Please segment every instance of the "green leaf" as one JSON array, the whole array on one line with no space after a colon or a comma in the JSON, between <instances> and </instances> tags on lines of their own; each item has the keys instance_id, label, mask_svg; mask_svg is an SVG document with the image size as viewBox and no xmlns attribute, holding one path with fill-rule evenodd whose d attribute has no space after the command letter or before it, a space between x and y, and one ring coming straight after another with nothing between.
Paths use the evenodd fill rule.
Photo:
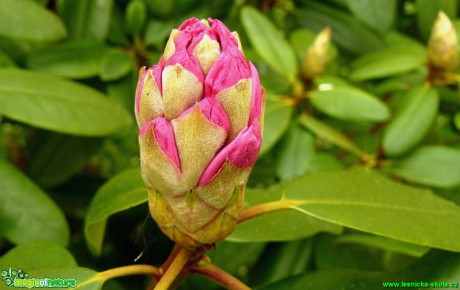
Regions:
<instances>
[{"instance_id":1,"label":"green leaf","mask_svg":"<svg viewBox=\"0 0 460 290\"><path fill-rule=\"evenodd\" d=\"M42 269L64 268L78 266L72 255L63 246L47 241L32 241L15 247L0 258L0 270L6 269L11 266L14 270L20 268L27 273L32 270Z\"/></svg>"},{"instance_id":2,"label":"green leaf","mask_svg":"<svg viewBox=\"0 0 460 290\"><path fill-rule=\"evenodd\" d=\"M417 24L420 32L424 39L427 41L431 33L432 26L439 11L442 11L448 15L450 19L455 19L457 15L457 9L458 5L457 0L439 0L435 1L427 0L416 0L415 5L416 3Z\"/></svg>"},{"instance_id":3,"label":"green leaf","mask_svg":"<svg viewBox=\"0 0 460 290\"><path fill-rule=\"evenodd\" d=\"M460 112L457 112L454 117L454 124L458 131L459 129L460 131Z\"/></svg>"},{"instance_id":4,"label":"green leaf","mask_svg":"<svg viewBox=\"0 0 460 290\"><path fill-rule=\"evenodd\" d=\"M253 47L257 52L272 69L291 80L294 79L297 73L297 62L294 52L285 39L280 35L278 31L269 19L260 12L252 7L247 6L241 9L241 20Z\"/></svg>"},{"instance_id":5,"label":"green leaf","mask_svg":"<svg viewBox=\"0 0 460 290\"><path fill-rule=\"evenodd\" d=\"M131 169L123 172L112 178L100 188L91 202L88 212L85 218L85 237L89 248L95 255L99 255L101 252L105 229L108 218L112 215L143 203L148 200L148 196L147 189L141 177L140 169Z\"/></svg>"},{"instance_id":6,"label":"green leaf","mask_svg":"<svg viewBox=\"0 0 460 290\"><path fill-rule=\"evenodd\" d=\"M97 75L101 69L102 61L103 58L107 52L107 48L99 44L80 42L75 43L68 43L53 47L48 47L30 54L27 59L27 66L32 69L38 71L76 79L87 78L92 77Z\"/></svg>"},{"instance_id":7,"label":"green leaf","mask_svg":"<svg viewBox=\"0 0 460 290\"><path fill-rule=\"evenodd\" d=\"M397 0L387 0L383 1L367 0L356 1L350 0L344 0L349 9L351 10L355 17L372 28L382 33L386 33L391 27L394 21L396 12L397 4Z\"/></svg>"},{"instance_id":8,"label":"green leaf","mask_svg":"<svg viewBox=\"0 0 460 290\"><path fill-rule=\"evenodd\" d=\"M384 269L384 262L382 258L383 251L376 250L370 247L364 247L359 245L343 244L338 243L337 239L343 236L335 236L328 234L319 234L315 239L315 246L314 257L315 265L318 270L341 269L346 268L350 268L358 270L375 271L380 271Z\"/></svg>"},{"instance_id":9,"label":"green leaf","mask_svg":"<svg viewBox=\"0 0 460 290\"><path fill-rule=\"evenodd\" d=\"M278 176L282 179L288 179L302 175L306 173L308 169L308 164L314 153L314 140L313 136L297 125L299 124L292 124L289 128L279 147L276 151L277 155L277 162L276 167Z\"/></svg>"},{"instance_id":10,"label":"green leaf","mask_svg":"<svg viewBox=\"0 0 460 290\"><path fill-rule=\"evenodd\" d=\"M414 88L407 93L404 100L401 103L393 119L386 128L383 139L383 147L386 154L390 156L400 155L406 152L421 141L430 128L438 112L439 98L436 90L426 85L422 85Z\"/></svg>"},{"instance_id":11,"label":"green leaf","mask_svg":"<svg viewBox=\"0 0 460 290\"><path fill-rule=\"evenodd\" d=\"M449 252L437 251L432 250L425 256L409 267L398 271L386 272L378 272L360 271L352 269L346 269L323 271L294 276L288 278L256 289L259 290L292 290L311 289L334 290L338 289L347 290L372 290L386 288L394 288L421 289L422 287L401 286L401 282L423 282L428 284L425 288L433 289L440 288L449 288L450 284L454 289L458 283L458 279L460 263L460 255ZM400 283L397 287L395 284L384 286L384 283ZM447 286L439 286L443 282L447 283ZM433 284L437 281L437 285Z\"/></svg>"},{"instance_id":12,"label":"green leaf","mask_svg":"<svg viewBox=\"0 0 460 290\"><path fill-rule=\"evenodd\" d=\"M60 19L57 16L40 5L31 1L25 0L2 0L0 3L0 35L20 40L43 42L50 42L60 40L66 36L66 31L64 26Z\"/></svg>"},{"instance_id":13,"label":"green leaf","mask_svg":"<svg viewBox=\"0 0 460 290\"><path fill-rule=\"evenodd\" d=\"M311 116L305 114L299 117L299 123L306 128L311 131L319 137L336 145L343 149L352 153L358 156L361 156L365 154L362 150L357 147L350 139L340 132L326 124L318 120Z\"/></svg>"},{"instance_id":14,"label":"green leaf","mask_svg":"<svg viewBox=\"0 0 460 290\"><path fill-rule=\"evenodd\" d=\"M35 138L36 145L31 147L31 156L28 163L28 175L42 186L49 187L57 185L67 180L82 169L91 155L99 149L101 143L101 139L79 137L52 133L50 132L41 132Z\"/></svg>"},{"instance_id":15,"label":"green leaf","mask_svg":"<svg viewBox=\"0 0 460 290\"><path fill-rule=\"evenodd\" d=\"M99 92L88 87L52 76L23 70L11 69L0 69L0 113L7 117L38 127L64 133L87 136L102 136L112 134L126 127L132 123L132 118L123 108L109 99Z\"/></svg>"},{"instance_id":16,"label":"green leaf","mask_svg":"<svg viewBox=\"0 0 460 290\"><path fill-rule=\"evenodd\" d=\"M135 64L135 60L134 56L123 51L113 50L107 53L103 59L101 68L100 69L100 74L101 80L106 81L111 81L116 80L126 75L133 70Z\"/></svg>"},{"instance_id":17,"label":"green leaf","mask_svg":"<svg viewBox=\"0 0 460 290\"><path fill-rule=\"evenodd\" d=\"M298 200L306 203L297 207L298 210L308 215L330 222L367 232L415 244L455 251L460 251L460 244L456 242L460 237L460 232L451 230L460 227L460 207L453 203L439 197L428 190L418 189L394 182L369 169L359 169L344 171L315 173L295 180L286 186L285 197L289 200Z\"/></svg>"},{"instance_id":18,"label":"green leaf","mask_svg":"<svg viewBox=\"0 0 460 290\"><path fill-rule=\"evenodd\" d=\"M9 55L4 52L0 50L0 68L3 67L12 67L16 66L14 62Z\"/></svg>"},{"instance_id":19,"label":"green leaf","mask_svg":"<svg viewBox=\"0 0 460 290\"><path fill-rule=\"evenodd\" d=\"M131 41L128 37L125 27L126 27L125 20L125 11L116 5L114 5L110 21L109 29L107 39L109 42L120 46L127 47L130 45Z\"/></svg>"},{"instance_id":20,"label":"green leaf","mask_svg":"<svg viewBox=\"0 0 460 290\"><path fill-rule=\"evenodd\" d=\"M313 239L303 239L300 240L282 243L273 243L269 244L261 257L251 272L251 285L261 285L271 283L290 276L302 273L304 273L311 259L313 247Z\"/></svg>"},{"instance_id":21,"label":"green leaf","mask_svg":"<svg viewBox=\"0 0 460 290\"><path fill-rule=\"evenodd\" d=\"M352 66L352 71L350 75L351 79L360 81L365 80L388 77L397 75L409 72L421 68L426 61L426 52L408 47L403 48L398 46L395 46L364 55L364 56L357 60Z\"/></svg>"},{"instance_id":22,"label":"green leaf","mask_svg":"<svg viewBox=\"0 0 460 290\"><path fill-rule=\"evenodd\" d=\"M460 185L460 150L439 146L426 146L418 149L406 157L400 160L395 160L390 163L390 170L395 174L407 180L426 185L447 188L454 187Z\"/></svg>"},{"instance_id":23,"label":"green leaf","mask_svg":"<svg viewBox=\"0 0 460 290\"><path fill-rule=\"evenodd\" d=\"M267 96L264 114L264 126L262 146L260 151L260 155L264 154L274 146L275 144L281 137L289 126L291 121L291 117L293 112L293 106L286 101L282 101L281 97L273 96Z\"/></svg>"},{"instance_id":24,"label":"green leaf","mask_svg":"<svg viewBox=\"0 0 460 290\"><path fill-rule=\"evenodd\" d=\"M145 3L140 0L131 0L128 4L126 11L126 16L125 14L127 28L130 34L136 37L139 36L144 25L147 17L147 13Z\"/></svg>"},{"instance_id":25,"label":"green leaf","mask_svg":"<svg viewBox=\"0 0 460 290\"><path fill-rule=\"evenodd\" d=\"M58 0L58 11L61 17L64 21L69 31L69 38L73 40L93 40L103 42L106 38L108 33L112 12L113 0L100 0L96 1L90 0L81 0L77 1L71 0Z\"/></svg>"},{"instance_id":26,"label":"green leaf","mask_svg":"<svg viewBox=\"0 0 460 290\"><path fill-rule=\"evenodd\" d=\"M170 22L169 22L150 20L147 24L146 30L145 33L145 37L144 37L146 44L154 45L161 44L164 42L171 32L171 31L174 27L174 25Z\"/></svg>"},{"instance_id":27,"label":"green leaf","mask_svg":"<svg viewBox=\"0 0 460 290\"><path fill-rule=\"evenodd\" d=\"M429 249L428 247L421 246L392 239L387 238L379 236L364 234L348 234L336 238L336 243L341 244L356 244L384 250L403 254L410 255L416 257L420 257L424 255Z\"/></svg>"},{"instance_id":28,"label":"green leaf","mask_svg":"<svg viewBox=\"0 0 460 290\"><path fill-rule=\"evenodd\" d=\"M331 223L322 221L314 217L310 216L294 211L283 211L266 215L262 215L239 224L229 237L227 237L227 241L238 242L256 242L279 241L289 241L311 236L319 232L327 232L337 234L341 233L341 227ZM246 188L245 205L247 207L258 204L274 201L281 199L281 190L277 189L265 190Z\"/></svg>"},{"instance_id":29,"label":"green leaf","mask_svg":"<svg viewBox=\"0 0 460 290\"><path fill-rule=\"evenodd\" d=\"M296 20L299 24L301 26L314 31L319 31L326 26L330 26L332 30L332 38L334 42L346 49L354 53L359 54L365 53L382 48L383 44L382 40L374 33L369 30L360 23L354 18L347 14L322 4L316 3L310 1L306 3L306 8L297 9L294 13Z\"/></svg>"},{"instance_id":30,"label":"green leaf","mask_svg":"<svg viewBox=\"0 0 460 290\"><path fill-rule=\"evenodd\" d=\"M76 287L71 289L88 290L97 290L101 289L103 284L107 278L103 275L92 270L80 267L77 267L75 260L69 252L61 246L56 244L44 241L36 241L17 246L0 258L0 270L8 269L17 270L21 269L25 273L29 275L27 278L31 278L42 279L46 278L51 279L76 279ZM0 285L1 290L3 285L3 281Z\"/></svg>"},{"instance_id":31,"label":"green leaf","mask_svg":"<svg viewBox=\"0 0 460 290\"><path fill-rule=\"evenodd\" d=\"M2 176L0 183L0 235L4 236L10 241L15 244L24 243L29 241L40 240L52 241L62 245L67 245L69 238L69 229L65 218L62 212L54 202L39 188L30 180L15 168L4 161L0 159L0 176Z\"/></svg>"},{"instance_id":32,"label":"green leaf","mask_svg":"<svg viewBox=\"0 0 460 290\"><path fill-rule=\"evenodd\" d=\"M257 290L292 290L311 289L334 290L338 289L345 290L374 290L382 287L381 280L386 279L377 274L351 269L342 269L338 270L320 271L309 274L307 274L292 276L277 282L257 288Z\"/></svg>"},{"instance_id":33,"label":"green leaf","mask_svg":"<svg viewBox=\"0 0 460 290\"><path fill-rule=\"evenodd\" d=\"M364 121L374 122L383 121L389 118L389 111L385 104L377 97L365 91L352 87L348 87L342 86L329 88L325 90L321 90L321 85L319 90L313 92L310 97L313 105L319 110L331 116L341 120Z\"/></svg>"}]
</instances>

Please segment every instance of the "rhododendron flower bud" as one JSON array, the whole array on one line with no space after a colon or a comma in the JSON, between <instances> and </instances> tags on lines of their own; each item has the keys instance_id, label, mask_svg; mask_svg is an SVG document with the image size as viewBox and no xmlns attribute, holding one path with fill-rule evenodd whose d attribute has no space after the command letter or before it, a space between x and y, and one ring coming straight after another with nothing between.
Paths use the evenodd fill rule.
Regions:
<instances>
[{"instance_id":1,"label":"rhododendron flower bud","mask_svg":"<svg viewBox=\"0 0 460 290\"><path fill-rule=\"evenodd\" d=\"M214 243L227 237L237 224L244 200L244 189L250 172L257 158L261 145L263 116L264 94L256 68L246 60L237 34L231 32L218 20L200 20L193 18L184 22L179 28L172 31L163 55L158 64L146 69L141 67L136 95L135 112L140 129L139 137L142 175L149 190L149 205L151 214L165 234L183 246L191 248Z\"/></svg>"},{"instance_id":2,"label":"rhododendron flower bud","mask_svg":"<svg viewBox=\"0 0 460 290\"><path fill-rule=\"evenodd\" d=\"M312 80L323 73L327 62L328 54L328 49L330 44L331 36L331 29L328 27L326 27L318 34L313 43L308 49L303 58L301 72L303 77L308 80Z\"/></svg>"},{"instance_id":3,"label":"rhododendron flower bud","mask_svg":"<svg viewBox=\"0 0 460 290\"><path fill-rule=\"evenodd\" d=\"M441 11L438 15L434 23L428 45L429 57L429 61L432 66L441 69L448 69L455 65L457 57L457 50L458 44L457 35L454 27L452 23L448 17L445 13Z\"/></svg>"}]
</instances>

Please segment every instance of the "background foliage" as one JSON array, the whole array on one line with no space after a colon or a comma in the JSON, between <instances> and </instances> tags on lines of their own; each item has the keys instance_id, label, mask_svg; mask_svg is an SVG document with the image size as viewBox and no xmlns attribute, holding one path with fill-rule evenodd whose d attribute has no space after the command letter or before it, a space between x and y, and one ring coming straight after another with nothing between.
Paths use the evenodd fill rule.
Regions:
<instances>
[{"instance_id":1,"label":"background foliage","mask_svg":"<svg viewBox=\"0 0 460 290\"><path fill-rule=\"evenodd\" d=\"M138 163L137 126L133 122L133 104L138 67L157 63L171 29L190 17L221 19L241 36L246 56L256 64L267 92L264 139L261 155L250 178L246 201L248 206L281 199L301 201L293 210L266 215L240 224L231 236L210 253L213 262L257 289L378 289L383 281L460 281L460 118L459 71L455 69L436 76L428 64L427 43L437 12L443 9L460 33L459 9L457 0L332 0L324 1L290 0L257 1L225 0L211 1L181 0L0 0L0 269L20 268L37 276L71 276L83 281L96 277L98 271L134 263L162 264L173 244L161 233L148 214L146 191L139 174ZM301 78L302 59L318 32L327 25L333 30L325 73L313 79ZM96 280L80 289L144 289L150 280L145 277L131 277L108 281ZM181 284L180 289L217 289L217 285L201 277L191 275ZM7 287L0 280L0 289Z\"/></svg>"}]
</instances>

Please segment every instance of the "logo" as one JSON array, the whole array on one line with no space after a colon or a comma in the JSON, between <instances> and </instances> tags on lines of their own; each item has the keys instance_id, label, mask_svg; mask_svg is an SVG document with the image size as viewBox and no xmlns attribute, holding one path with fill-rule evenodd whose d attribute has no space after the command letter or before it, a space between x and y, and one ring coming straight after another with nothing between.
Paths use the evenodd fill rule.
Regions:
<instances>
[{"instance_id":1,"label":"logo","mask_svg":"<svg viewBox=\"0 0 460 290\"><path fill-rule=\"evenodd\" d=\"M25 273L22 269L13 270L11 266L6 270L2 270L1 273L2 280L7 286L21 288L34 288L38 287L53 288L75 288L77 284L77 279L68 279L56 278L52 279L48 278L29 278L29 274Z\"/></svg>"}]
</instances>

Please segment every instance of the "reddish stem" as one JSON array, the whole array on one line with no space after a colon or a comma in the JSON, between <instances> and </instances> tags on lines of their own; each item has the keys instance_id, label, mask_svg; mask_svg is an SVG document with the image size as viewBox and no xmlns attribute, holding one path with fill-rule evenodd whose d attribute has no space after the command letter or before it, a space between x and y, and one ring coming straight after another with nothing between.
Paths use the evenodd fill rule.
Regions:
<instances>
[{"instance_id":1,"label":"reddish stem","mask_svg":"<svg viewBox=\"0 0 460 290\"><path fill-rule=\"evenodd\" d=\"M242 282L233 276L218 267L210 263L205 265L200 265L194 264L189 267L189 270L192 272L201 274L213 280L223 286L229 290L250 290L250 288Z\"/></svg>"}]
</instances>

